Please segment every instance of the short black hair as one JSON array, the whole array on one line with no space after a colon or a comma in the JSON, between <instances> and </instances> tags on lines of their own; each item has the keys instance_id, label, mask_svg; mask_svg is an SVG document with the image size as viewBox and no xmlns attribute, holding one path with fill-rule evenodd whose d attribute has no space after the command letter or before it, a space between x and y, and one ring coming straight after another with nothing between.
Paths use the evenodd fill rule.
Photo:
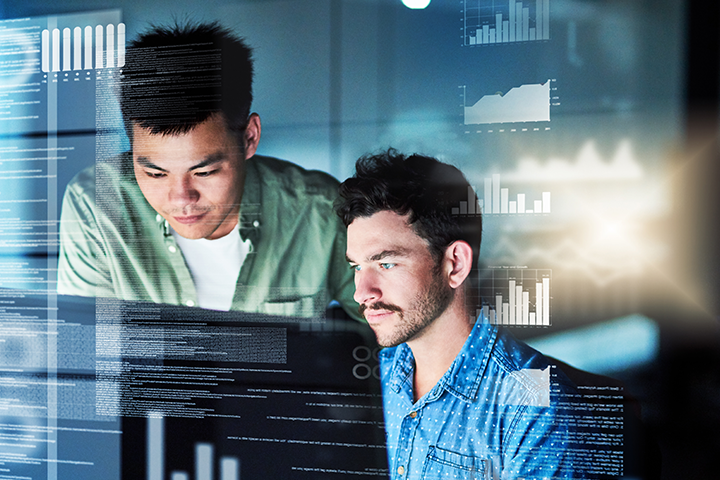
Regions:
<instances>
[{"instance_id":1,"label":"short black hair","mask_svg":"<svg viewBox=\"0 0 720 480\"><path fill-rule=\"evenodd\" d=\"M120 105L126 130L131 140L133 123L150 130L152 134L180 134L188 132L214 114L222 113L230 129L236 131L244 130L249 116L252 100L253 60L251 48L240 38L216 22L210 23L189 23L164 26L153 25L128 46L125 63L120 78Z\"/></svg>"},{"instance_id":2,"label":"short black hair","mask_svg":"<svg viewBox=\"0 0 720 480\"><path fill-rule=\"evenodd\" d=\"M473 269L477 269L482 233L482 220L475 192L459 169L434 158L417 154L406 156L392 149L376 154L365 155L357 160L355 174L340 185L339 196L335 203L335 208L346 227L359 217L368 217L380 211L392 211L400 215L409 215L409 222L416 234L428 242L430 252L436 263L440 262L448 246L459 239L467 242L473 250ZM461 202L468 202L470 198L475 204L475 214L469 215L460 211Z\"/></svg>"}]
</instances>

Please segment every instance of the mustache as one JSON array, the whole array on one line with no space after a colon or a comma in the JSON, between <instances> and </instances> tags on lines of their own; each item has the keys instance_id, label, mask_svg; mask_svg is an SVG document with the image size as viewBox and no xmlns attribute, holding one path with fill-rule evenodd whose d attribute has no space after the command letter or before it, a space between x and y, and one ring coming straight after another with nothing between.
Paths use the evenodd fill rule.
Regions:
<instances>
[{"instance_id":1,"label":"mustache","mask_svg":"<svg viewBox=\"0 0 720 480\"><path fill-rule=\"evenodd\" d=\"M364 314L365 310L385 310L395 312L402 313L402 309L398 306L381 302L377 302L369 305L365 304L360 304L358 310L361 316Z\"/></svg>"}]
</instances>

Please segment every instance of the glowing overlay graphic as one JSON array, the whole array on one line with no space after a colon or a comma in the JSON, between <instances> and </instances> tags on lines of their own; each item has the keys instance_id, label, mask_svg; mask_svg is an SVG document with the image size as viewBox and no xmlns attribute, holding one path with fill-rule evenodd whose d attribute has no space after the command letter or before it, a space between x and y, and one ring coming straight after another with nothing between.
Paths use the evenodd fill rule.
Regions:
<instances>
[{"instance_id":1,"label":"glowing overlay graphic","mask_svg":"<svg viewBox=\"0 0 720 480\"><path fill-rule=\"evenodd\" d=\"M98 25L94 29L89 25L83 29L76 27L71 31L70 27L62 29L62 41L60 29L42 30L42 72L52 72L76 70L90 70L94 68L122 67L125 63L125 25L121 23L116 26L110 24L105 27Z\"/></svg>"},{"instance_id":2,"label":"glowing overlay graphic","mask_svg":"<svg viewBox=\"0 0 720 480\"><path fill-rule=\"evenodd\" d=\"M512 88L506 93L498 93L484 96L471 106L464 105L464 125L478 124L533 122L550 121L551 89L549 80L544 83L523 85Z\"/></svg>"},{"instance_id":3,"label":"glowing overlay graphic","mask_svg":"<svg viewBox=\"0 0 720 480\"><path fill-rule=\"evenodd\" d=\"M501 1L489 0L465 0L463 16L464 45L484 45L502 43L548 40L550 36L550 0L530 0L523 2L512 0Z\"/></svg>"},{"instance_id":4,"label":"glowing overlay graphic","mask_svg":"<svg viewBox=\"0 0 720 480\"><path fill-rule=\"evenodd\" d=\"M479 283L479 293L482 299L482 309L478 312L478 316L482 315L483 320L491 324L502 325L550 326L550 282L552 270L548 269L506 268L491 268L481 272Z\"/></svg>"},{"instance_id":5,"label":"glowing overlay graphic","mask_svg":"<svg viewBox=\"0 0 720 480\"><path fill-rule=\"evenodd\" d=\"M474 192L479 190L468 187L468 200L460 202L459 206L451 209L453 215L496 214L547 214L551 212L551 192L542 192L541 199L528 200L525 193L518 193L515 201L510 199L509 188L501 188L500 174L493 174L491 178L484 178L484 194L476 206Z\"/></svg>"}]
</instances>

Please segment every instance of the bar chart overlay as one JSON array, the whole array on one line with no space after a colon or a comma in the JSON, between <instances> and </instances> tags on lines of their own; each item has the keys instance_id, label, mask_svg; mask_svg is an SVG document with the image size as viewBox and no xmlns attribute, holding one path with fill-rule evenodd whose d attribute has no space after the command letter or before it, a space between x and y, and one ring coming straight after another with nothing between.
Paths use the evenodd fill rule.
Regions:
<instances>
[{"instance_id":1,"label":"bar chart overlay","mask_svg":"<svg viewBox=\"0 0 720 480\"><path fill-rule=\"evenodd\" d=\"M550 0L527 0L523 1L509 0L465 0L463 12L463 45L468 46L550 40Z\"/></svg>"},{"instance_id":2,"label":"bar chart overlay","mask_svg":"<svg viewBox=\"0 0 720 480\"><path fill-rule=\"evenodd\" d=\"M541 192L540 198L531 198L525 193L517 193L514 197L510 197L510 188L502 188L500 174L493 174L492 176L484 179L484 190L481 197L477 188L468 187L468 201L461 201L457 207L452 207L451 215L502 214L535 215L551 213L551 192ZM479 198L476 203L475 192L478 192Z\"/></svg>"},{"instance_id":3,"label":"bar chart overlay","mask_svg":"<svg viewBox=\"0 0 720 480\"><path fill-rule=\"evenodd\" d=\"M542 122L550 122L550 106L556 104L557 97L552 96L553 90L551 86L552 79L545 82L536 84L525 84L511 88L506 92L499 92L482 96L477 102L471 105L467 104L466 86L461 87L462 91L464 111L464 125L507 123Z\"/></svg>"},{"instance_id":4,"label":"bar chart overlay","mask_svg":"<svg viewBox=\"0 0 720 480\"><path fill-rule=\"evenodd\" d=\"M478 285L482 308L475 313L486 322L495 325L534 326L550 326L551 269L505 268L489 268L481 271Z\"/></svg>"}]
</instances>

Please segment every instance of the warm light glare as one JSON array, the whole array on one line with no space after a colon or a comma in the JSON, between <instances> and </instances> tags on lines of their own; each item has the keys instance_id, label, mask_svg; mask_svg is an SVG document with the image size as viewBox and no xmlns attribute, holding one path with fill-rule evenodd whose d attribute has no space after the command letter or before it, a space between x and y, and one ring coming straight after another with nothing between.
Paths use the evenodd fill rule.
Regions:
<instances>
[{"instance_id":1,"label":"warm light glare","mask_svg":"<svg viewBox=\"0 0 720 480\"><path fill-rule=\"evenodd\" d=\"M429 4L431 0L402 0L402 3L407 7L413 9L422 9L426 8Z\"/></svg>"}]
</instances>

